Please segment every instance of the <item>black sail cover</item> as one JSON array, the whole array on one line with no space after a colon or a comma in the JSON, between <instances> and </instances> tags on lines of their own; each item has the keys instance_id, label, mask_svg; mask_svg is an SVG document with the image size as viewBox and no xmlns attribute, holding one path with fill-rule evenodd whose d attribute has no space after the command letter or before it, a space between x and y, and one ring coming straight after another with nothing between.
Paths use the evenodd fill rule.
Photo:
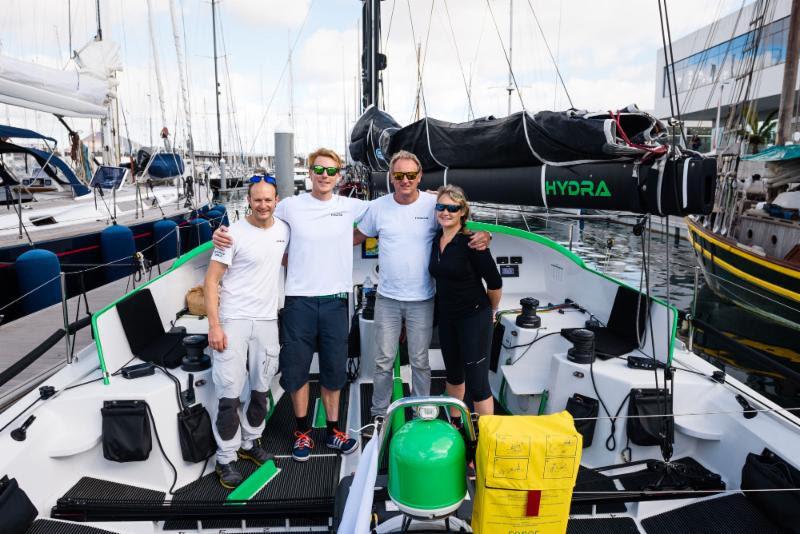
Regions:
<instances>
[{"instance_id":1,"label":"black sail cover","mask_svg":"<svg viewBox=\"0 0 800 534\"><path fill-rule=\"evenodd\" d=\"M716 170L716 161L693 153L676 158L665 158L667 132L663 122L633 106L614 112L592 113L573 109L561 112L541 111L533 115L524 111L503 118L487 117L463 123L451 123L427 117L402 128L391 116L373 106L368 108L353 128L350 147L351 157L371 169L373 192L386 191L389 185L386 174L391 156L401 150L411 151L420 159L423 171L423 187L437 187L447 182L462 186L471 200L549 207L605 209L671 215L711 213Z\"/></svg>"}]
</instances>

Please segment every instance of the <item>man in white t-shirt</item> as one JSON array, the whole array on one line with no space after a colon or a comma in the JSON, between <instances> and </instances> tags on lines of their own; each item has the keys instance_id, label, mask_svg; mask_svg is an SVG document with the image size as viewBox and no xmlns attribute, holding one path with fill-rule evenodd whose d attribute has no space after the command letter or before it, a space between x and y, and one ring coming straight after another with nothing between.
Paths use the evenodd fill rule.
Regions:
<instances>
[{"instance_id":1,"label":"man in white t-shirt","mask_svg":"<svg viewBox=\"0 0 800 534\"><path fill-rule=\"evenodd\" d=\"M249 460L261 466L271 456L255 442L264 431L268 392L271 381L278 369L279 345L277 315L281 264L290 238L289 225L273 216L277 200L276 181L271 177L254 176L250 181L247 198L252 213L230 226L229 233L234 239L234 246L226 249L215 248L209 263L204 289L209 329L209 345L214 350L212 376L218 401L216 420L213 429L218 448L215 469L221 484L227 488L234 488L244 479L233 462L238 458ZM250 395L243 407L240 400L246 385L249 385Z\"/></svg>"},{"instance_id":2,"label":"man in white t-shirt","mask_svg":"<svg viewBox=\"0 0 800 534\"><path fill-rule=\"evenodd\" d=\"M389 167L395 193L374 200L355 231L355 242L363 241L368 236L379 236L379 281L374 316L377 347L376 364L371 412L373 416L384 416L391 399L393 365L404 320L410 362L412 369L412 395L427 396L430 392L430 368L428 356L433 324L435 284L428 270L431 248L437 229L434 213L437 195L423 194L418 189L422 175L420 162L414 154L403 150L393 154ZM471 237L470 246L480 249L487 248L490 237L487 232L477 232Z\"/></svg>"},{"instance_id":3,"label":"man in white t-shirt","mask_svg":"<svg viewBox=\"0 0 800 534\"><path fill-rule=\"evenodd\" d=\"M345 386L349 326L348 295L352 290L353 225L362 215L368 204L362 200L334 195L333 191L340 177L341 160L336 152L322 148L311 154L309 159L312 192L283 199L276 208L276 215L291 227L292 239L289 245L284 307L281 316L282 345L280 353L281 386L291 395L296 424L292 456L297 461L307 461L314 447L308 415L309 405L309 372L314 353L318 348L321 395L327 418L326 447L348 455L358 449L358 442L343 431L346 426L338 422L340 390ZM227 247L230 243L223 228L214 233L214 245Z\"/></svg>"}]
</instances>

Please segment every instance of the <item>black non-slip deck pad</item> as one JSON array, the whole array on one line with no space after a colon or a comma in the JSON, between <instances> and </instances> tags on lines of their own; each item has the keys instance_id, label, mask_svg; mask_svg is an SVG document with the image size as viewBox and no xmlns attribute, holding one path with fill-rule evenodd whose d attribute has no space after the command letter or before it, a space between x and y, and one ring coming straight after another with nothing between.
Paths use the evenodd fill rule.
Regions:
<instances>
[{"instance_id":1,"label":"black non-slip deck pad","mask_svg":"<svg viewBox=\"0 0 800 534\"><path fill-rule=\"evenodd\" d=\"M567 534L639 534L640 532L632 518L624 517L618 517L616 518L576 519L570 519L567 528Z\"/></svg>"},{"instance_id":2,"label":"black non-slip deck pad","mask_svg":"<svg viewBox=\"0 0 800 534\"><path fill-rule=\"evenodd\" d=\"M290 458L276 458L276 465L281 471L260 491L250 499L250 503L261 505L268 504L283 508L295 506L299 509L313 509L314 513L326 516L312 521L312 524L327 524L327 517L332 517L335 491L338 484L341 459L337 456L321 456L317 455L302 463L296 462ZM211 473L179 490L172 500L174 506L195 502L224 502L231 491L221 486L215 473ZM203 521L204 528L235 528L241 525L241 519L217 519ZM196 521L170 520L164 523L164 530L181 530L196 528ZM235 465L246 478L257 469L252 462L239 460ZM258 527L267 526L276 526L275 520L265 518L247 519L248 526ZM303 518L299 516L291 522L294 525ZM278 526L284 525L286 521L281 520Z\"/></svg>"},{"instance_id":3,"label":"black non-slip deck pad","mask_svg":"<svg viewBox=\"0 0 800 534\"><path fill-rule=\"evenodd\" d=\"M46 519L37 519L25 534L118 534L114 531L106 530L82 524L68 523Z\"/></svg>"},{"instance_id":4,"label":"black non-slip deck pad","mask_svg":"<svg viewBox=\"0 0 800 534\"><path fill-rule=\"evenodd\" d=\"M785 532L772 522L748 499L742 494L733 494L684 506L646 519L641 522L647 534L779 534Z\"/></svg>"},{"instance_id":5,"label":"black non-slip deck pad","mask_svg":"<svg viewBox=\"0 0 800 534\"><path fill-rule=\"evenodd\" d=\"M89 477L83 477L59 499L59 504L66 501L78 502L82 500L95 501L101 500L107 503L162 503L165 497L165 492Z\"/></svg>"},{"instance_id":6,"label":"black non-slip deck pad","mask_svg":"<svg viewBox=\"0 0 800 534\"><path fill-rule=\"evenodd\" d=\"M611 478L603 474L587 468L580 466L579 469L574 492L602 492L615 491L618 490ZM623 513L627 510L624 503L619 502L617 503L604 503L596 505L596 513ZM581 504L573 502L570 508L570 514L592 514L592 504Z\"/></svg>"},{"instance_id":7,"label":"black non-slip deck pad","mask_svg":"<svg viewBox=\"0 0 800 534\"><path fill-rule=\"evenodd\" d=\"M278 402L265 427L262 437L262 446L267 452L277 455L291 455L296 424L290 394L284 394ZM326 429L312 429L311 436L315 445L311 452L312 455L329 454L335 452L325 447ZM308 416L309 424L313 424L314 408L316 401L320 396L320 386L317 381L310 382ZM340 391L339 412L339 421L346 422L349 403L349 383ZM348 431L344 428L339 429L343 431Z\"/></svg>"}]
</instances>

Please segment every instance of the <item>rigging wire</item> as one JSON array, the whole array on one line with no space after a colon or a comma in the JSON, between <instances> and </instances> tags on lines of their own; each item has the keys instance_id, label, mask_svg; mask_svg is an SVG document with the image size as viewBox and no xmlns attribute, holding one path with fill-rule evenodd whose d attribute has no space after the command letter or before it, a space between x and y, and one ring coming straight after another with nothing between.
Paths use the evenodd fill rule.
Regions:
<instances>
[{"instance_id":1,"label":"rigging wire","mask_svg":"<svg viewBox=\"0 0 800 534\"><path fill-rule=\"evenodd\" d=\"M459 49L452 23L449 11L447 0L444 0L443 2L449 27L452 38L457 60L467 97L469 111L468 118L470 119L474 118L474 111L471 98L471 92L469 87L459 51Z\"/></svg>"},{"instance_id":2,"label":"rigging wire","mask_svg":"<svg viewBox=\"0 0 800 534\"><path fill-rule=\"evenodd\" d=\"M527 0L530 9L545 45L547 51L553 64L560 82L570 104L570 108L574 109L574 105L556 60L551 50L547 39L532 4L531 0Z\"/></svg>"},{"instance_id":3,"label":"rigging wire","mask_svg":"<svg viewBox=\"0 0 800 534\"><path fill-rule=\"evenodd\" d=\"M421 60L418 64L418 73L417 86L415 100L415 108L417 102L421 102L423 107L424 114L427 118L427 107L425 97L423 79L427 56L429 50L428 45L432 26L433 12L437 0L433 0L431 4L431 8L428 19L428 26L425 41L425 50ZM416 54L416 35L413 22L413 18L410 4L410 0L406 0L412 34L412 43ZM413 110L412 115L413 118Z\"/></svg>"},{"instance_id":4,"label":"rigging wire","mask_svg":"<svg viewBox=\"0 0 800 534\"><path fill-rule=\"evenodd\" d=\"M486 0L486 3L502 49L514 87L518 96L523 111L527 111L524 103L523 98L512 67L511 62L500 31L492 9L491 7L490 0Z\"/></svg>"},{"instance_id":5,"label":"rigging wire","mask_svg":"<svg viewBox=\"0 0 800 534\"><path fill-rule=\"evenodd\" d=\"M287 59L284 63L281 73L260 122L258 127L255 132L253 138L253 142L250 148L249 152L255 152L255 146L259 139L259 135L265 123L270 110L280 88L289 66L289 59L287 56ZM290 49L289 58L291 56L295 49L306 25L308 21L314 5L314 0L311 0L307 13L299 29L296 37Z\"/></svg>"},{"instance_id":6,"label":"rigging wire","mask_svg":"<svg viewBox=\"0 0 800 534\"><path fill-rule=\"evenodd\" d=\"M481 27L479 32L474 54L471 63L470 61L469 78L469 87L472 88L473 76L475 70L475 66L477 62L481 44L485 29L486 17L481 15Z\"/></svg>"},{"instance_id":7,"label":"rigging wire","mask_svg":"<svg viewBox=\"0 0 800 534\"><path fill-rule=\"evenodd\" d=\"M227 93L226 104L229 110L229 120L232 124L232 134L236 142L238 142L238 147L240 154L240 160L243 160L243 156L244 152L240 130L237 119L237 115L235 102L233 98L232 91L228 90ZM225 38L223 18L220 12L219 21L220 35L222 42L225 78L226 78L228 88L232 87L229 65L227 46Z\"/></svg>"},{"instance_id":8,"label":"rigging wire","mask_svg":"<svg viewBox=\"0 0 800 534\"><path fill-rule=\"evenodd\" d=\"M388 52L388 47L389 39L391 32L394 14L397 0L392 0L392 5L387 32L383 45L383 50Z\"/></svg>"}]
</instances>

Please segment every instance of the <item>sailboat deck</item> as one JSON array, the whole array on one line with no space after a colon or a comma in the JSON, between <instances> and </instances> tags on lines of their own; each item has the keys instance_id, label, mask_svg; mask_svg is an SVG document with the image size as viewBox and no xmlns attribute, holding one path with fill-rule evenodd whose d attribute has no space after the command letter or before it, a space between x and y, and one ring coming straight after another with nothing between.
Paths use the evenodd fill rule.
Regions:
<instances>
[{"instance_id":1,"label":"sailboat deck","mask_svg":"<svg viewBox=\"0 0 800 534\"><path fill-rule=\"evenodd\" d=\"M112 223L111 217L107 215L103 219L64 225L57 224L50 227L36 227L26 223L27 231L34 243L77 236L101 231ZM160 210L150 206L151 199L143 198L146 209L142 215L141 208L137 214L132 202L118 202L119 209L116 220L117 224L126 225L139 224L157 220L165 217L169 218L184 213L188 210L183 206L184 198L179 203L173 202L162 204L163 216ZM17 246L28 242L23 232L23 238L19 237L16 215L12 210L13 218L13 224L4 224L0 231L0 247ZM40 209L55 212L76 207L76 200L70 199L48 201L41 205L31 205L35 209ZM98 199L98 207L103 210L102 200ZM83 202L94 207L93 201L89 200ZM111 207L110 194L105 202Z\"/></svg>"}]
</instances>

